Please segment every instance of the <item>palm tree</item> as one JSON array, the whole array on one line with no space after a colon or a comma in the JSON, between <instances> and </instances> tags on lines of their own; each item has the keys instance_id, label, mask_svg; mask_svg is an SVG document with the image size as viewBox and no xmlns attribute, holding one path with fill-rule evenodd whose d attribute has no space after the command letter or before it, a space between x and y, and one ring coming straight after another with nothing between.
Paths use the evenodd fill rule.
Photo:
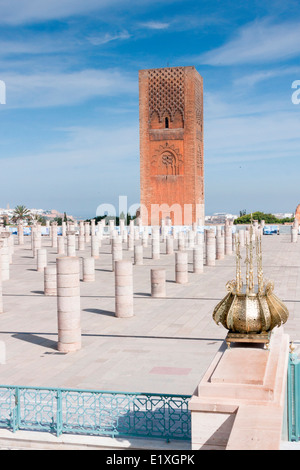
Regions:
<instances>
[{"instance_id":1,"label":"palm tree","mask_svg":"<svg viewBox=\"0 0 300 470\"><path fill-rule=\"evenodd\" d=\"M14 210L12 219L14 223L19 222L30 219L32 216L29 209L25 206L23 205L18 205L20 206L16 206Z\"/></svg>"}]
</instances>

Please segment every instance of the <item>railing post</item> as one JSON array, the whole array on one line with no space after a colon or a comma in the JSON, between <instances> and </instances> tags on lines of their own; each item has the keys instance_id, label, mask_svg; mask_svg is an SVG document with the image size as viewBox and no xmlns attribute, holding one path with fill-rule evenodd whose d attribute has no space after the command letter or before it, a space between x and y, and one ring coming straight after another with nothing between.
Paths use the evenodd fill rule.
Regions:
<instances>
[{"instance_id":1,"label":"railing post","mask_svg":"<svg viewBox=\"0 0 300 470\"><path fill-rule=\"evenodd\" d=\"M20 423L20 391L18 386L17 388L16 386L14 395L15 405L13 409L11 414L12 422L12 431L15 432L19 429Z\"/></svg>"},{"instance_id":2,"label":"railing post","mask_svg":"<svg viewBox=\"0 0 300 470\"><path fill-rule=\"evenodd\" d=\"M57 389L57 419L56 434L58 438L62 433L63 422L62 421L62 393L60 389Z\"/></svg>"}]
</instances>

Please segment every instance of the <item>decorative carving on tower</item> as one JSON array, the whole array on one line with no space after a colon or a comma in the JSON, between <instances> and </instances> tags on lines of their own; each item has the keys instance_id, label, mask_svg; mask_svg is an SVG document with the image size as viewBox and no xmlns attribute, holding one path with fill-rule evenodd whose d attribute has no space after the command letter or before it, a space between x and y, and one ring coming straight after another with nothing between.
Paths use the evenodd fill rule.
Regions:
<instances>
[{"instance_id":1,"label":"decorative carving on tower","mask_svg":"<svg viewBox=\"0 0 300 470\"><path fill-rule=\"evenodd\" d=\"M174 119L175 115L179 110L184 120L184 88L183 83L184 71L184 67L175 67L177 68L154 69L149 71L149 89L148 93L149 107L149 118L151 119L154 113L157 113L160 123L165 116L169 116L172 122Z\"/></svg>"}]
</instances>

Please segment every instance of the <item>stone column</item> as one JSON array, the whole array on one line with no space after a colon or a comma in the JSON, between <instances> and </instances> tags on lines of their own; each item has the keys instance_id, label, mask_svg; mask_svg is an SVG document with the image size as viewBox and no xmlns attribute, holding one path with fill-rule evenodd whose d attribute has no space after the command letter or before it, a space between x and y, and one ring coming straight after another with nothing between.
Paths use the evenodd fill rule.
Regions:
<instances>
[{"instance_id":1,"label":"stone column","mask_svg":"<svg viewBox=\"0 0 300 470\"><path fill-rule=\"evenodd\" d=\"M118 261L122 260L123 256L122 247L122 238L119 236L115 237L117 238L112 238L112 271L114 271L115 267L115 262Z\"/></svg>"},{"instance_id":2,"label":"stone column","mask_svg":"<svg viewBox=\"0 0 300 470\"><path fill-rule=\"evenodd\" d=\"M110 236L115 229L115 221L114 219L110 219L109 222L109 230Z\"/></svg>"},{"instance_id":3,"label":"stone column","mask_svg":"<svg viewBox=\"0 0 300 470\"><path fill-rule=\"evenodd\" d=\"M96 233L95 228L95 219L91 219L91 237L94 237Z\"/></svg>"},{"instance_id":4,"label":"stone column","mask_svg":"<svg viewBox=\"0 0 300 470\"><path fill-rule=\"evenodd\" d=\"M133 317L133 273L132 262L129 260L120 260L115 262L115 316L120 318L129 317Z\"/></svg>"},{"instance_id":5,"label":"stone column","mask_svg":"<svg viewBox=\"0 0 300 470\"><path fill-rule=\"evenodd\" d=\"M197 274L202 273L203 271L203 247L199 245L196 245L193 250L193 272Z\"/></svg>"},{"instance_id":6,"label":"stone column","mask_svg":"<svg viewBox=\"0 0 300 470\"><path fill-rule=\"evenodd\" d=\"M225 236L225 255L232 255L232 228L227 219L226 221L224 230Z\"/></svg>"},{"instance_id":7,"label":"stone column","mask_svg":"<svg viewBox=\"0 0 300 470\"><path fill-rule=\"evenodd\" d=\"M79 223L79 235L84 237L85 235L85 228L84 223L85 222L81 221Z\"/></svg>"},{"instance_id":8,"label":"stone column","mask_svg":"<svg viewBox=\"0 0 300 470\"><path fill-rule=\"evenodd\" d=\"M7 240L8 247L9 253L9 260L10 264L12 264L14 249L14 241L12 233L11 235L7 226L7 231L9 234L10 235Z\"/></svg>"},{"instance_id":9,"label":"stone column","mask_svg":"<svg viewBox=\"0 0 300 470\"><path fill-rule=\"evenodd\" d=\"M62 257L56 259L57 273L57 302L58 324L58 350L65 353L77 351L81 348L80 300L80 287L79 272L80 274L79 259L76 257Z\"/></svg>"},{"instance_id":10,"label":"stone column","mask_svg":"<svg viewBox=\"0 0 300 470\"><path fill-rule=\"evenodd\" d=\"M217 226L216 239L216 259L219 260L223 259L224 257L224 239L221 226Z\"/></svg>"},{"instance_id":11,"label":"stone column","mask_svg":"<svg viewBox=\"0 0 300 470\"><path fill-rule=\"evenodd\" d=\"M185 249L185 236L184 232L179 232L178 237L178 250L180 251L184 251Z\"/></svg>"},{"instance_id":12,"label":"stone column","mask_svg":"<svg viewBox=\"0 0 300 470\"><path fill-rule=\"evenodd\" d=\"M140 227L138 226L136 227L135 228L134 233L134 237L135 241L139 241L140 237Z\"/></svg>"},{"instance_id":13,"label":"stone column","mask_svg":"<svg viewBox=\"0 0 300 470\"><path fill-rule=\"evenodd\" d=\"M188 233L188 245L189 249L193 249L195 245L195 232L192 230L191 229Z\"/></svg>"},{"instance_id":14,"label":"stone column","mask_svg":"<svg viewBox=\"0 0 300 470\"><path fill-rule=\"evenodd\" d=\"M53 222L51 225L52 239L52 248L57 248L57 223Z\"/></svg>"},{"instance_id":15,"label":"stone column","mask_svg":"<svg viewBox=\"0 0 300 470\"><path fill-rule=\"evenodd\" d=\"M291 229L291 242L293 242L293 243L297 242L298 238L298 229L296 227L292 226Z\"/></svg>"},{"instance_id":16,"label":"stone column","mask_svg":"<svg viewBox=\"0 0 300 470\"><path fill-rule=\"evenodd\" d=\"M203 247L203 241L204 237L203 233L198 232L196 235L196 245L202 245Z\"/></svg>"},{"instance_id":17,"label":"stone column","mask_svg":"<svg viewBox=\"0 0 300 470\"><path fill-rule=\"evenodd\" d=\"M169 235L167 235L166 242L166 254L173 254L174 252L174 242L173 238Z\"/></svg>"},{"instance_id":18,"label":"stone column","mask_svg":"<svg viewBox=\"0 0 300 470\"><path fill-rule=\"evenodd\" d=\"M84 251L85 249L85 236L80 234L79 233L78 240L78 250L80 251Z\"/></svg>"},{"instance_id":19,"label":"stone column","mask_svg":"<svg viewBox=\"0 0 300 470\"><path fill-rule=\"evenodd\" d=\"M83 279L82 277L83 282L94 282L95 280L95 261L94 257L89 257L87 258L82 258L82 263L83 275Z\"/></svg>"},{"instance_id":20,"label":"stone column","mask_svg":"<svg viewBox=\"0 0 300 470\"><path fill-rule=\"evenodd\" d=\"M134 232L130 231L130 232L127 237L127 247L128 251L133 251L134 249Z\"/></svg>"},{"instance_id":21,"label":"stone column","mask_svg":"<svg viewBox=\"0 0 300 470\"><path fill-rule=\"evenodd\" d=\"M165 297L166 295L166 270L163 268L155 268L151 269L151 296L156 298Z\"/></svg>"},{"instance_id":22,"label":"stone column","mask_svg":"<svg viewBox=\"0 0 300 470\"><path fill-rule=\"evenodd\" d=\"M123 219L119 219L120 234L123 238L123 234L125 227L125 220Z\"/></svg>"},{"instance_id":23,"label":"stone column","mask_svg":"<svg viewBox=\"0 0 300 470\"><path fill-rule=\"evenodd\" d=\"M65 254L65 243L64 236L58 236L57 245L57 253L58 255L62 255Z\"/></svg>"},{"instance_id":24,"label":"stone column","mask_svg":"<svg viewBox=\"0 0 300 470\"><path fill-rule=\"evenodd\" d=\"M99 240L97 236L95 235L94 234L91 238L91 256L95 259L99 259Z\"/></svg>"},{"instance_id":25,"label":"stone column","mask_svg":"<svg viewBox=\"0 0 300 470\"><path fill-rule=\"evenodd\" d=\"M155 228L153 228L152 233L152 259L156 259L154 260L160 259L160 236L159 229Z\"/></svg>"},{"instance_id":26,"label":"stone column","mask_svg":"<svg viewBox=\"0 0 300 470\"><path fill-rule=\"evenodd\" d=\"M24 231L23 224L19 223L21 224L18 224L18 244L20 245L24 245Z\"/></svg>"},{"instance_id":27,"label":"stone column","mask_svg":"<svg viewBox=\"0 0 300 470\"><path fill-rule=\"evenodd\" d=\"M65 223L63 220L62 225L62 237L66 237L67 229L66 221Z\"/></svg>"},{"instance_id":28,"label":"stone column","mask_svg":"<svg viewBox=\"0 0 300 470\"><path fill-rule=\"evenodd\" d=\"M40 272L44 272L44 269L47 265L47 250L45 249L38 249L37 252L37 271Z\"/></svg>"},{"instance_id":29,"label":"stone column","mask_svg":"<svg viewBox=\"0 0 300 470\"><path fill-rule=\"evenodd\" d=\"M143 265L143 246L141 245L135 245L134 250L134 264L137 265Z\"/></svg>"},{"instance_id":30,"label":"stone column","mask_svg":"<svg viewBox=\"0 0 300 470\"><path fill-rule=\"evenodd\" d=\"M3 305L3 297L2 280L2 260L1 247L0 249L0 314L4 312Z\"/></svg>"},{"instance_id":31,"label":"stone column","mask_svg":"<svg viewBox=\"0 0 300 470\"><path fill-rule=\"evenodd\" d=\"M75 232L73 231L67 231L67 256L70 257L75 257L76 255L76 239Z\"/></svg>"},{"instance_id":32,"label":"stone column","mask_svg":"<svg viewBox=\"0 0 300 470\"><path fill-rule=\"evenodd\" d=\"M57 287L56 270L56 266L48 266L44 268L44 294L47 296L56 296L57 294Z\"/></svg>"},{"instance_id":33,"label":"stone column","mask_svg":"<svg viewBox=\"0 0 300 470\"><path fill-rule=\"evenodd\" d=\"M207 230L206 233L206 265L209 266L215 266L216 254L216 243L215 234L214 230Z\"/></svg>"},{"instance_id":34,"label":"stone column","mask_svg":"<svg viewBox=\"0 0 300 470\"><path fill-rule=\"evenodd\" d=\"M147 247L148 245L148 227L144 227L144 229L142 235L142 243L143 247Z\"/></svg>"},{"instance_id":35,"label":"stone column","mask_svg":"<svg viewBox=\"0 0 300 470\"><path fill-rule=\"evenodd\" d=\"M128 239L127 228L124 228L124 230L122 234L122 242L127 244L128 243Z\"/></svg>"},{"instance_id":36,"label":"stone column","mask_svg":"<svg viewBox=\"0 0 300 470\"><path fill-rule=\"evenodd\" d=\"M10 279L10 260L9 249L7 240L10 235L8 232L4 232L0 233L0 242L1 260L2 281L6 281Z\"/></svg>"},{"instance_id":37,"label":"stone column","mask_svg":"<svg viewBox=\"0 0 300 470\"><path fill-rule=\"evenodd\" d=\"M175 253L175 277L176 283L178 283L183 284L188 282L188 256L187 252L179 251Z\"/></svg>"},{"instance_id":38,"label":"stone column","mask_svg":"<svg viewBox=\"0 0 300 470\"><path fill-rule=\"evenodd\" d=\"M240 244L240 248L243 248L245 245L245 230L243 229L241 230L239 230L238 233Z\"/></svg>"},{"instance_id":39,"label":"stone column","mask_svg":"<svg viewBox=\"0 0 300 470\"><path fill-rule=\"evenodd\" d=\"M85 222L84 224L85 232L85 243L89 243L90 239L90 224L89 222Z\"/></svg>"}]
</instances>

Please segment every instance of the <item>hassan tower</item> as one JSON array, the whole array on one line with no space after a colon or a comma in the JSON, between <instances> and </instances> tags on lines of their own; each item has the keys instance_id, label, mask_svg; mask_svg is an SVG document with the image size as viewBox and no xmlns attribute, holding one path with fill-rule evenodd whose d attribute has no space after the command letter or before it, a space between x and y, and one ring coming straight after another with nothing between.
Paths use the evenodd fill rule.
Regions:
<instances>
[{"instance_id":1,"label":"hassan tower","mask_svg":"<svg viewBox=\"0 0 300 470\"><path fill-rule=\"evenodd\" d=\"M204 169L203 146L203 79L192 65L187 67L170 67L158 69L140 70L139 75L140 142L140 174L141 196L141 216L143 225L159 225L162 219L171 219L173 225L190 225L194 223L204 224Z\"/></svg>"}]
</instances>

